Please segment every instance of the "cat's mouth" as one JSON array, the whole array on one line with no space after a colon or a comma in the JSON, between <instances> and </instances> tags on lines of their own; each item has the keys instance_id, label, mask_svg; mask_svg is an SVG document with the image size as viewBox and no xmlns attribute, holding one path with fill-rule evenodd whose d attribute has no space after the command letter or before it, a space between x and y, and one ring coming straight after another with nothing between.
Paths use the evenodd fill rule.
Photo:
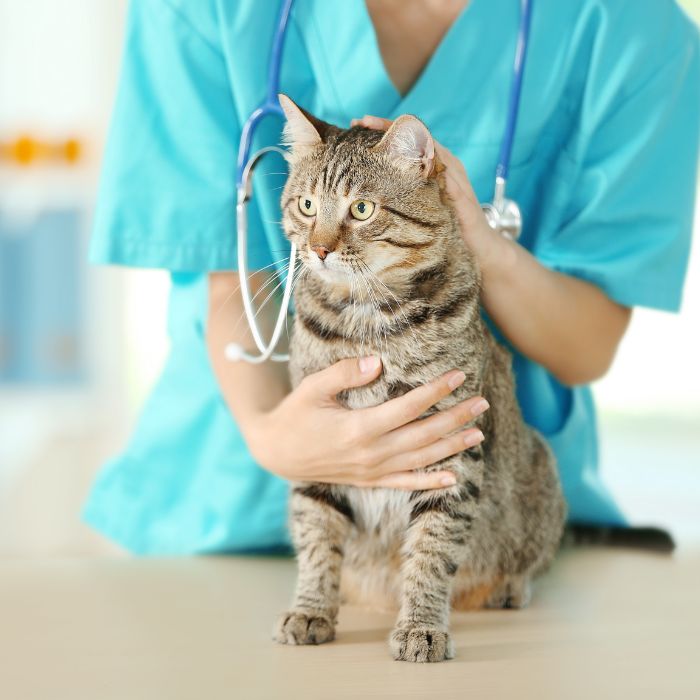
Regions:
<instances>
[{"instance_id":1,"label":"cat's mouth","mask_svg":"<svg viewBox=\"0 0 700 700\"><path fill-rule=\"evenodd\" d=\"M322 260L314 254L304 256L303 261L304 265L326 282L333 284L343 283L348 285L352 276L352 272L345 263L338 259L337 255L330 253Z\"/></svg>"}]
</instances>

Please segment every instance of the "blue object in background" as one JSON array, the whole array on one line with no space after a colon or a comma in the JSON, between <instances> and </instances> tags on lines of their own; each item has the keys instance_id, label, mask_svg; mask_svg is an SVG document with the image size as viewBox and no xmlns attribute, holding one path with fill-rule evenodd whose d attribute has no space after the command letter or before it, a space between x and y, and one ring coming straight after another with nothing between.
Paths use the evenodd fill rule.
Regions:
<instances>
[{"instance_id":1,"label":"blue object in background","mask_svg":"<svg viewBox=\"0 0 700 700\"><path fill-rule=\"evenodd\" d=\"M81 382L85 376L85 355L83 345L83 321L81 257L80 245L83 213L78 209L55 209L42 212L30 222L18 224L0 216L0 383L39 385L49 385Z\"/></svg>"}]
</instances>

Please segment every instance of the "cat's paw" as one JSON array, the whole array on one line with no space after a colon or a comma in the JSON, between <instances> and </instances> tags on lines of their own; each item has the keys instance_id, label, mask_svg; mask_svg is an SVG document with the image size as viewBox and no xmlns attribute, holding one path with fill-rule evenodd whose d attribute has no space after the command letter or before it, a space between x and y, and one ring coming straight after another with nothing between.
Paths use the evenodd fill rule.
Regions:
<instances>
[{"instance_id":1,"label":"cat's paw","mask_svg":"<svg viewBox=\"0 0 700 700\"><path fill-rule=\"evenodd\" d=\"M335 638L334 622L322 613L310 613L298 611L290 611L280 616L273 631L273 639L280 644L298 645L319 644L331 641Z\"/></svg>"},{"instance_id":2,"label":"cat's paw","mask_svg":"<svg viewBox=\"0 0 700 700\"><path fill-rule=\"evenodd\" d=\"M419 628L395 628L391 634L389 643L394 659L421 663L426 662L436 662L454 658L454 650L449 634L443 631Z\"/></svg>"},{"instance_id":3,"label":"cat's paw","mask_svg":"<svg viewBox=\"0 0 700 700\"><path fill-rule=\"evenodd\" d=\"M531 599L531 584L529 578L519 577L507 578L501 585L494 589L485 604L486 608L509 609L518 609L527 607Z\"/></svg>"}]
</instances>

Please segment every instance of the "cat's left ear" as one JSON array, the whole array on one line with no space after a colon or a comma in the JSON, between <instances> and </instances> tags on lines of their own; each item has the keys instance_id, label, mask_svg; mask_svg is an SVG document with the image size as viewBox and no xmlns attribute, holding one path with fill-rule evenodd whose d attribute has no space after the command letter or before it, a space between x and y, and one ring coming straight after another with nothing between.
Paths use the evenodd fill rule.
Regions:
<instances>
[{"instance_id":1,"label":"cat's left ear","mask_svg":"<svg viewBox=\"0 0 700 700\"><path fill-rule=\"evenodd\" d=\"M372 149L378 151L384 151L400 165L409 168L418 168L425 179L435 171L435 147L431 134L423 122L413 115L402 115L394 121L380 142Z\"/></svg>"},{"instance_id":2,"label":"cat's left ear","mask_svg":"<svg viewBox=\"0 0 700 700\"><path fill-rule=\"evenodd\" d=\"M293 155L303 155L322 143L335 127L315 117L305 110L301 108L285 94L279 94L278 99L287 120L283 132L283 142L291 148Z\"/></svg>"}]
</instances>

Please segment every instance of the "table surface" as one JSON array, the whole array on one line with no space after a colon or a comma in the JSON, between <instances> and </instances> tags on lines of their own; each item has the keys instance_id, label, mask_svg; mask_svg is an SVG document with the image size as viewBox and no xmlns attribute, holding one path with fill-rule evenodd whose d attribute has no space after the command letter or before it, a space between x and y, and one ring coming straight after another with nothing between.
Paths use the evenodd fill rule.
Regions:
<instances>
[{"instance_id":1,"label":"table surface","mask_svg":"<svg viewBox=\"0 0 700 700\"><path fill-rule=\"evenodd\" d=\"M274 618L288 606L296 568L290 559L234 557L170 559L5 560L0 563L0 697L10 700L52 699L129 700L247 698L430 698L601 698L700 698L700 552L682 550L671 556L617 549L577 548L563 551L552 570L537 582L532 606L522 611L501 610L454 614L451 622L457 658L440 664L414 664L391 661L386 644L393 616L351 607L342 608L336 642L316 647L281 647L270 640Z\"/></svg>"}]
</instances>

